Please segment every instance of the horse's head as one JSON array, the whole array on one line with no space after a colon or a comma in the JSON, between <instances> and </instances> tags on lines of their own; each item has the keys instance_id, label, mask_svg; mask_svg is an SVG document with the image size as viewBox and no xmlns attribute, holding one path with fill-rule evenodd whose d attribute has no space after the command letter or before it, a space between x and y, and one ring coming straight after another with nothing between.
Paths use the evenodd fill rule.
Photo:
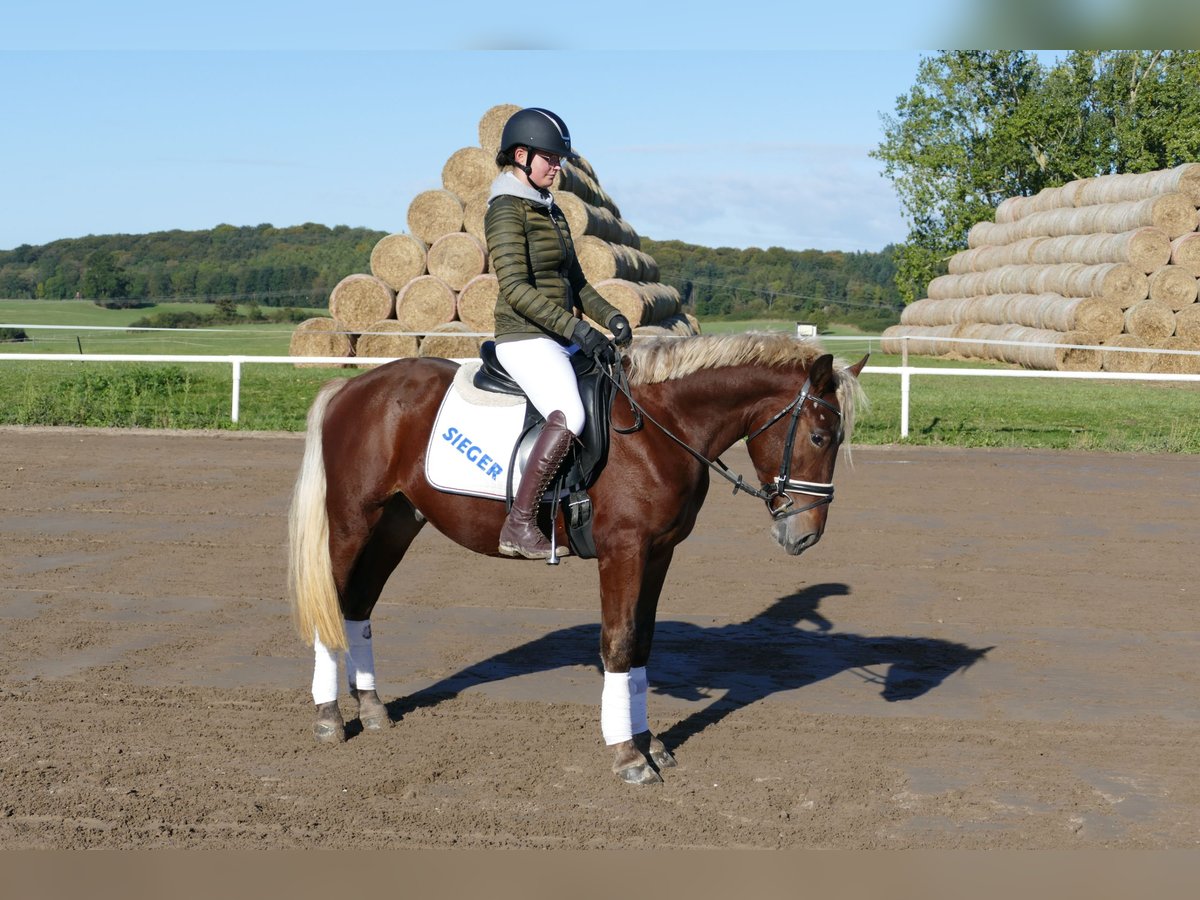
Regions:
<instances>
[{"instance_id":1,"label":"horse's head","mask_svg":"<svg viewBox=\"0 0 1200 900\"><path fill-rule=\"evenodd\" d=\"M772 532L776 540L790 555L798 555L821 539L833 493L833 475L838 451L853 425L855 399L862 395L856 379L868 357L846 368L836 369L832 355L823 354L798 374L802 384L784 383L757 410L748 433L747 448L764 490L773 496L767 503L774 521Z\"/></svg>"}]
</instances>

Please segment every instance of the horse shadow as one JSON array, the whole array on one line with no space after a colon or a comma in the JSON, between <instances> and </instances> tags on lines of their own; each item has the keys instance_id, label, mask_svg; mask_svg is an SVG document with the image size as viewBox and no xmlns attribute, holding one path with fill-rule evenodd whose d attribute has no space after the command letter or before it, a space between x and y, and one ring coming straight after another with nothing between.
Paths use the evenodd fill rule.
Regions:
<instances>
[{"instance_id":1,"label":"horse shadow","mask_svg":"<svg viewBox=\"0 0 1200 900\"><path fill-rule=\"evenodd\" d=\"M823 600L851 593L846 584L826 582L780 598L769 607L745 621L710 627L674 620L657 623L650 672L652 693L699 702L716 695L716 699L658 734L669 747L676 747L737 711L776 693L798 690L848 670L857 674L865 684L880 687L879 696L888 703L915 699L938 687L952 674L966 670L985 657L992 647L975 647L936 638L892 636L874 637L834 631L834 624L818 610ZM415 710L432 707L478 685L559 668L586 665L602 673L598 655L600 628L597 623L560 629L469 666L413 694L387 704L394 721ZM886 673L873 672L872 668L887 665Z\"/></svg>"}]
</instances>

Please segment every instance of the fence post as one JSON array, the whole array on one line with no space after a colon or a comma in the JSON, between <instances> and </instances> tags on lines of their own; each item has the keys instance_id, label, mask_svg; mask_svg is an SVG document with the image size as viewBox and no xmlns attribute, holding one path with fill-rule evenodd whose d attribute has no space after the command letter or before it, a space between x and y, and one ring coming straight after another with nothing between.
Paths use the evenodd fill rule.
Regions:
<instances>
[{"instance_id":1,"label":"fence post","mask_svg":"<svg viewBox=\"0 0 1200 900\"><path fill-rule=\"evenodd\" d=\"M901 439L907 438L909 433L909 419L911 375L908 364L908 340L906 336L901 338L902 357L901 376L901 408L900 413Z\"/></svg>"},{"instance_id":2,"label":"fence post","mask_svg":"<svg viewBox=\"0 0 1200 900\"><path fill-rule=\"evenodd\" d=\"M232 361L233 371L232 386L231 419L234 424L238 423L240 411L240 396L241 368L242 358L234 358Z\"/></svg>"}]
</instances>

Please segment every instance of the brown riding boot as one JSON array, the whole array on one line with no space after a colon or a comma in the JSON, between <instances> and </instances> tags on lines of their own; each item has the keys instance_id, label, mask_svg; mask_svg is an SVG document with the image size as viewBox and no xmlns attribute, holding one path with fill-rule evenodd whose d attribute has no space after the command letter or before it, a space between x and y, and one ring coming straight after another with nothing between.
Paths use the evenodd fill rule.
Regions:
<instances>
[{"instance_id":1,"label":"brown riding boot","mask_svg":"<svg viewBox=\"0 0 1200 900\"><path fill-rule=\"evenodd\" d=\"M532 559L549 559L551 550L550 542L541 532L537 523L537 513L540 501L567 453L574 435L566 426L565 416L556 409L547 417L546 424L533 445L510 511L500 534L499 551L502 555ZM567 548L559 545L557 555L566 555Z\"/></svg>"}]
</instances>

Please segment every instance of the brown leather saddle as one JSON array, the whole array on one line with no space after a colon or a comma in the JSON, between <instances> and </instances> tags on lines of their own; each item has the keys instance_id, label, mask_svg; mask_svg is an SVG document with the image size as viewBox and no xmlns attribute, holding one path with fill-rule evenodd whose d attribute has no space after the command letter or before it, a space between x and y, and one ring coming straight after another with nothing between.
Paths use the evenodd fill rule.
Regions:
<instances>
[{"instance_id":1,"label":"brown leather saddle","mask_svg":"<svg viewBox=\"0 0 1200 900\"><path fill-rule=\"evenodd\" d=\"M596 552L591 531L592 503L587 491L595 482L607 462L612 402L616 392L616 384L597 362L581 353L570 356L586 415L584 428L555 479L549 494L556 498L566 494L566 513L564 518L573 553L582 558L595 558ZM494 341L485 341L480 349L481 364L473 379L474 386L481 390L520 396L525 393L506 371L496 356ZM526 397L525 417L521 434L513 448L508 471L506 507L511 507L513 495L512 474L524 461L545 422L544 418Z\"/></svg>"}]
</instances>

